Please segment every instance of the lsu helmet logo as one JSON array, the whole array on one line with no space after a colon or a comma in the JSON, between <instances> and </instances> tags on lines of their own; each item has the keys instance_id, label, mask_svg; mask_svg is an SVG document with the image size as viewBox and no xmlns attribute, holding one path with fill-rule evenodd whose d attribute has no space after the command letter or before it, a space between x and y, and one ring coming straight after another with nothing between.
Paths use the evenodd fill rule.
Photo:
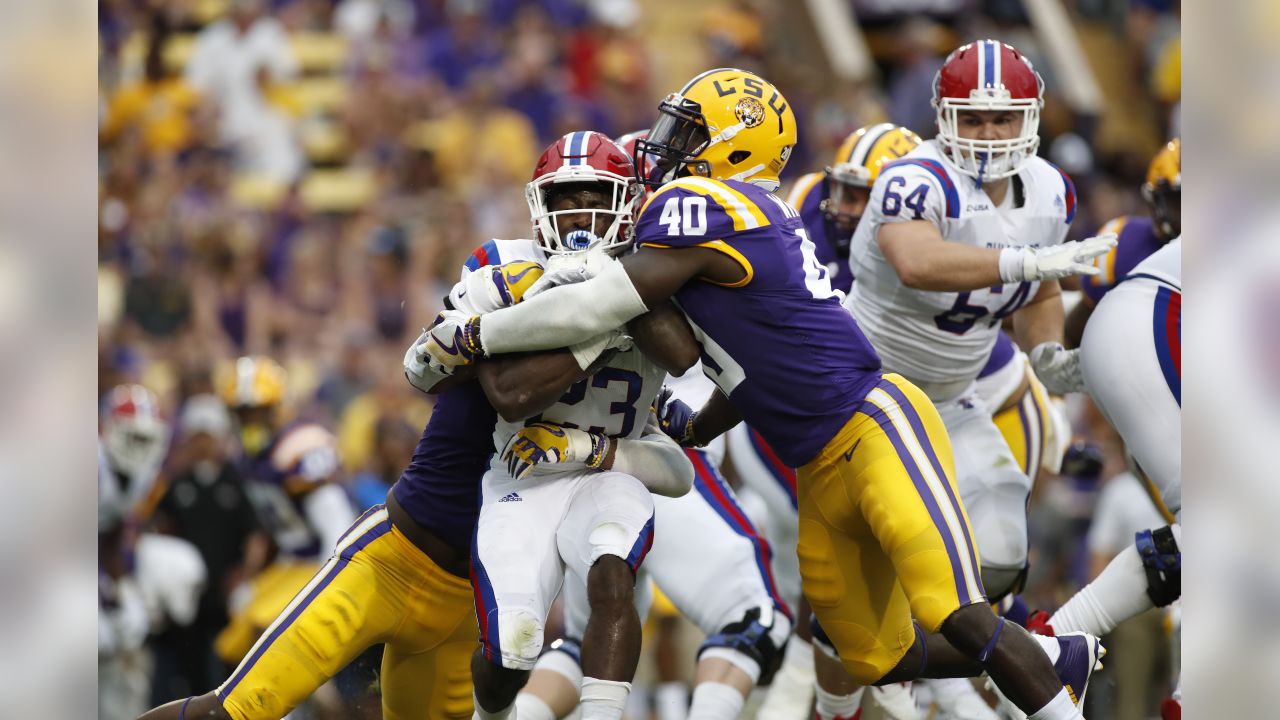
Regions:
<instances>
[{"instance_id":1,"label":"lsu helmet logo","mask_svg":"<svg viewBox=\"0 0 1280 720\"><path fill-rule=\"evenodd\" d=\"M739 99L735 105L734 112L739 121L747 128L752 128L758 126L764 121L765 115L765 109L763 104L757 98L747 96Z\"/></svg>"}]
</instances>

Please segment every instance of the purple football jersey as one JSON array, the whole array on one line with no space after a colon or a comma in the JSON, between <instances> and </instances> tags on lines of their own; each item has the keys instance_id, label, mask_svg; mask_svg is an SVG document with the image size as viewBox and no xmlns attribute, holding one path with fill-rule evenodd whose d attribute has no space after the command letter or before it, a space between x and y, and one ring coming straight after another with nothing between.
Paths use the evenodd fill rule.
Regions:
<instances>
[{"instance_id":1,"label":"purple football jersey","mask_svg":"<svg viewBox=\"0 0 1280 720\"><path fill-rule=\"evenodd\" d=\"M812 460L862 405L865 394L880 378L880 359L832 288L829 271L816 260L814 243L805 236L802 219L792 207L761 188L746 183L693 177L679 179L659 189L649 200L635 225L639 245L660 248L703 246L724 253L741 265L746 277L728 286L704 280L689 281L674 297L688 317L701 344L704 372L726 393L745 421L760 433L788 467L799 467Z\"/></svg>"},{"instance_id":2,"label":"purple football jersey","mask_svg":"<svg viewBox=\"0 0 1280 720\"><path fill-rule=\"evenodd\" d=\"M1156 232L1151 218L1136 216L1123 216L1106 223L1098 233L1113 232L1117 234L1117 245L1106 254L1093 261L1100 269L1099 275L1082 277L1082 290L1095 305L1108 292L1123 280L1126 275L1143 260L1161 248L1165 243Z\"/></svg>"},{"instance_id":3,"label":"purple football jersey","mask_svg":"<svg viewBox=\"0 0 1280 720\"><path fill-rule=\"evenodd\" d=\"M793 200L800 200L794 206L799 212L809 236L815 246L815 254L818 261L832 273L831 281L833 288L848 293L854 279L848 261L850 242L853 234L844 240L842 253L839 248L835 224L827 219L821 210L820 205L827 197L827 185L821 179L805 187L798 199L793 195Z\"/></svg>"}]
</instances>

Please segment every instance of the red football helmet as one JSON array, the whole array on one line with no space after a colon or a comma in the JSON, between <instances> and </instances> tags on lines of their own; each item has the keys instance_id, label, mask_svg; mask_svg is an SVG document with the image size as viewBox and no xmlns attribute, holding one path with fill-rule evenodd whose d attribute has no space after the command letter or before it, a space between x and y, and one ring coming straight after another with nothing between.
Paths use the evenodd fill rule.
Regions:
<instances>
[{"instance_id":1,"label":"red football helmet","mask_svg":"<svg viewBox=\"0 0 1280 720\"><path fill-rule=\"evenodd\" d=\"M1043 106L1043 81L1028 60L1012 46L993 40L980 40L960 47L949 56L935 77L933 103L937 111L938 139L944 154L960 171L981 181L999 179L1013 175L1035 154L1039 144L1038 127L1040 111ZM1022 112L1023 123L1018 137L1002 140L983 140L960 138L958 132L957 113L961 110Z\"/></svg>"},{"instance_id":2,"label":"red football helmet","mask_svg":"<svg viewBox=\"0 0 1280 720\"><path fill-rule=\"evenodd\" d=\"M167 449L168 425L161 417L155 396L139 384L115 386L110 392L104 404L101 425L104 448L111 467L130 475L158 467Z\"/></svg>"},{"instance_id":3,"label":"red football helmet","mask_svg":"<svg viewBox=\"0 0 1280 720\"><path fill-rule=\"evenodd\" d=\"M526 197L534 227L536 239L547 253L556 254L579 252L597 246L614 255L632 244L632 226L639 193L631 157L608 137L593 131L579 131L566 134L546 149L538 160L532 180L526 187ZM608 209L576 209L553 211L549 209L551 195L565 185L602 185L602 190L612 198ZM601 214L612 216L612 221L602 236L586 230L574 230L561 237L555 221L558 215L589 212L594 217Z\"/></svg>"}]
</instances>

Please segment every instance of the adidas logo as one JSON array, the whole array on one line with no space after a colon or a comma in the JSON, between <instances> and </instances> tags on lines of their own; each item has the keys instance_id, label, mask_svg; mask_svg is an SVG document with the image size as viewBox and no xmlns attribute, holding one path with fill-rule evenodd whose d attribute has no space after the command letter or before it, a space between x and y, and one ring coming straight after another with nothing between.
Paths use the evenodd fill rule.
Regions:
<instances>
[{"instance_id":1,"label":"adidas logo","mask_svg":"<svg viewBox=\"0 0 1280 720\"><path fill-rule=\"evenodd\" d=\"M517 493L513 492L501 498L498 502L520 502L523 500Z\"/></svg>"}]
</instances>

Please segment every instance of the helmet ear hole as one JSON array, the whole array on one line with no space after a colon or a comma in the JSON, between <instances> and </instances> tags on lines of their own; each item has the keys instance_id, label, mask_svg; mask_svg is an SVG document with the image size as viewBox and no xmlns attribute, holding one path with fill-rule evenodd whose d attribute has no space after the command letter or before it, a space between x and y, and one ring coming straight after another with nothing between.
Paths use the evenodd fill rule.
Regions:
<instances>
[{"instance_id":1,"label":"helmet ear hole","mask_svg":"<svg viewBox=\"0 0 1280 720\"><path fill-rule=\"evenodd\" d=\"M750 151L742 150L738 150L731 153L727 158L729 163L736 165L745 161L750 157L751 153Z\"/></svg>"}]
</instances>

